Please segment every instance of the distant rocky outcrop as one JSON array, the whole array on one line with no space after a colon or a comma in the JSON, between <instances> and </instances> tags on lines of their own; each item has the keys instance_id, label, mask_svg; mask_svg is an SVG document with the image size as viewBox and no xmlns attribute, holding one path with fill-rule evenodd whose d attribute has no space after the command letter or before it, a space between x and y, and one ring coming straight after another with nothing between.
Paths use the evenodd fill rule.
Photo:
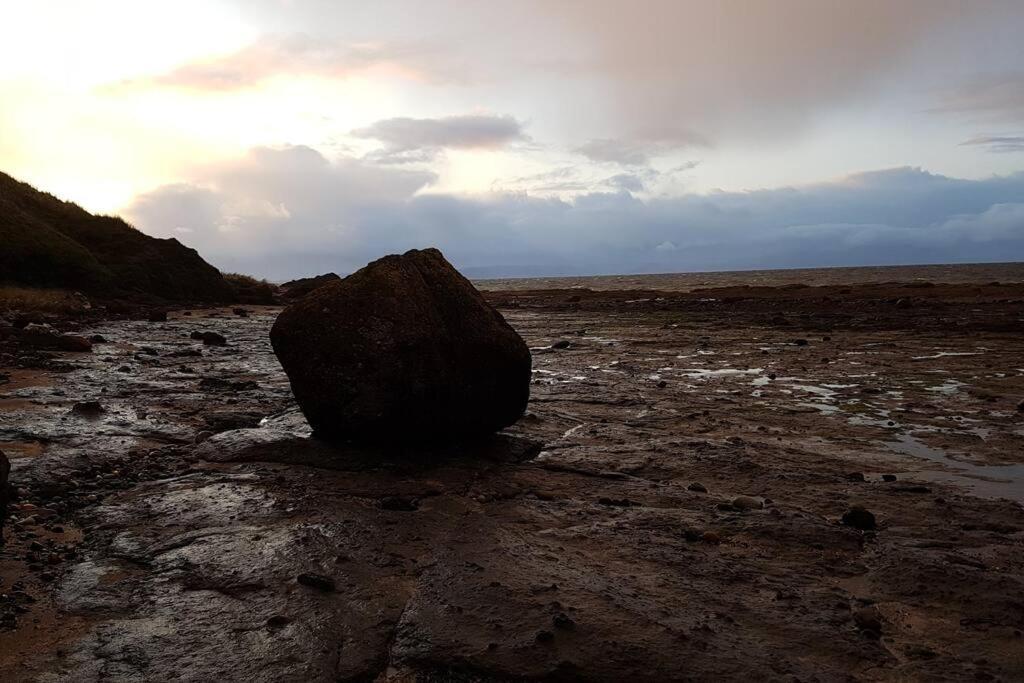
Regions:
<instances>
[{"instance_id":1,"label":"distant rocky outcrop","mask_svg":"<svg viewBox=\"0 0 1024 683\"><path fill-rule=\"evenodd\" d=\"M157 239L144 234L117 217L92 215L73 203L64 202L0 172L0 275L0 283L73 289L96 295L122 296L141 295L172 301L229 301L233 291L219 271L201 258L198 253L173 239Z\"/></svg>"},{"instance_id":2,"label":"distant rocky outcrop","mask_svg":"<svg viewBox=\"0 0 1024 683\"><path fill-rule=\"evenodd\" d=\"M328 283L341 280L342 278L333 272L307 278L302 278L286 282L280 285L278 290L281 298L285 300L293 300L299 298Z\"/></svg>"},{"instance_id":3,"label":"distant rocky outcrop","mask_svg":"<svg viewBox=\"0 0 1024 683\"><path fill-rule=\"evenodd\" d=\"M271 343L290 380L295 397L317 436L331 439L382 442L440 442L481 435L501 429L517 420L525 410L529 393L531 358L527 345L495 309L434 248L381 258L346 278L326 284L284 309L271 330Z\"/></svg>"}]
</instances>

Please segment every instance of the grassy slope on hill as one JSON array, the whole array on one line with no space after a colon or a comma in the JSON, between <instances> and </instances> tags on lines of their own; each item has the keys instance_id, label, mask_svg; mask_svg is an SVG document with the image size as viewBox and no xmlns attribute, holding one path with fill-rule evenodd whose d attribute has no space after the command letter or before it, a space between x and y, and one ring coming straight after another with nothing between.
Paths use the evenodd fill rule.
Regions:
<instances>
[{"instance_id":1,"label":"grassy slope on hill","mask_svg":"<svg viewBox=\"0 0 1024 683\"><path fill-rule=\"evenodd\" d=\"M232 290L218 270L206 262L193 250L173 239L158 239L147 236L116 217L94 216L72 203L62 201L0 172L0 282L34 286L70 288L105 295L144 294L168 300L226 301L232 298Z\"/></svg>"}]
</instances>

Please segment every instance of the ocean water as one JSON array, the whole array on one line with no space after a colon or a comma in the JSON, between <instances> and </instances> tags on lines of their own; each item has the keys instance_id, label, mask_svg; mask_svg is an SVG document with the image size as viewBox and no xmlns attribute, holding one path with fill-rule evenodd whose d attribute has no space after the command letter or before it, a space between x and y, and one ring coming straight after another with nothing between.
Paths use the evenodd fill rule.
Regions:
<instances>
[{"instance_id":1,"label":"ocean water","mask_svg":"<svg viewBox=\"0 0 1024 683\"><path fill-rule=\"evenodd\" d=\"M991 264L962 264L854 267L652 274L484 279L474 281L478 288L488 290L518 290L586 288L594 290L651 289L666 291L690 291L703 288L735 286L781 286L794 284L819 285L835 285L892 282L931 282L985 284L993 282L1024 282L1024 263L995 263Z\"/></svg>"}]
</instances>

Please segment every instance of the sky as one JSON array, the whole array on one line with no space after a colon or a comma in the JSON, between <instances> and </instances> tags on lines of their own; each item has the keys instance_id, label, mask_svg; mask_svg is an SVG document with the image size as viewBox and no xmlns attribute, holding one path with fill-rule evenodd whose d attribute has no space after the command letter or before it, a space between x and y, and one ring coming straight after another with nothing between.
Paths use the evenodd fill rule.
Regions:
<instances>
[{"instance_id":1,"label":"sky","mask_svg":"<svg viewBox=\"0 0 1024 683\"><path fill-rule=\"evenodd\" d=\"M480 276L653 272L821 266L1024 260L1024 3L1019 0L520 0L516 2L287 0L0 0L0 170L95 212L121 215L149 235L178 238L219 267L278 280L330 271L347 273L386 253L436 245L464 272Z\"/></svg>"}]
</instances>

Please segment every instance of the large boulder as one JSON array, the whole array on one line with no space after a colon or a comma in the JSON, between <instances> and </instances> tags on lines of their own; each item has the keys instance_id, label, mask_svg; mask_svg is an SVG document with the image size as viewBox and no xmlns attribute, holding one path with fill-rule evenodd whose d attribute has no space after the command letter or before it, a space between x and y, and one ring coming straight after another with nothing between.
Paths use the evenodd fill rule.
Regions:
<instances>
[{"instance_id":1,"label":"large boulder","mask_svg":"<svg viewBox=\"0 0 1024 683\"><path fill-rule=\"evenodd\" d=\"M524 341L471 284L451 266L436 248L383 257L344 279L323 285L281 312L270 333L273 348L289 378L298 403L318 438L386 442L442 442L477 436L496 431L516 421L525 410L529 394L532 358Z\"/></svg>"}]
</instances>

